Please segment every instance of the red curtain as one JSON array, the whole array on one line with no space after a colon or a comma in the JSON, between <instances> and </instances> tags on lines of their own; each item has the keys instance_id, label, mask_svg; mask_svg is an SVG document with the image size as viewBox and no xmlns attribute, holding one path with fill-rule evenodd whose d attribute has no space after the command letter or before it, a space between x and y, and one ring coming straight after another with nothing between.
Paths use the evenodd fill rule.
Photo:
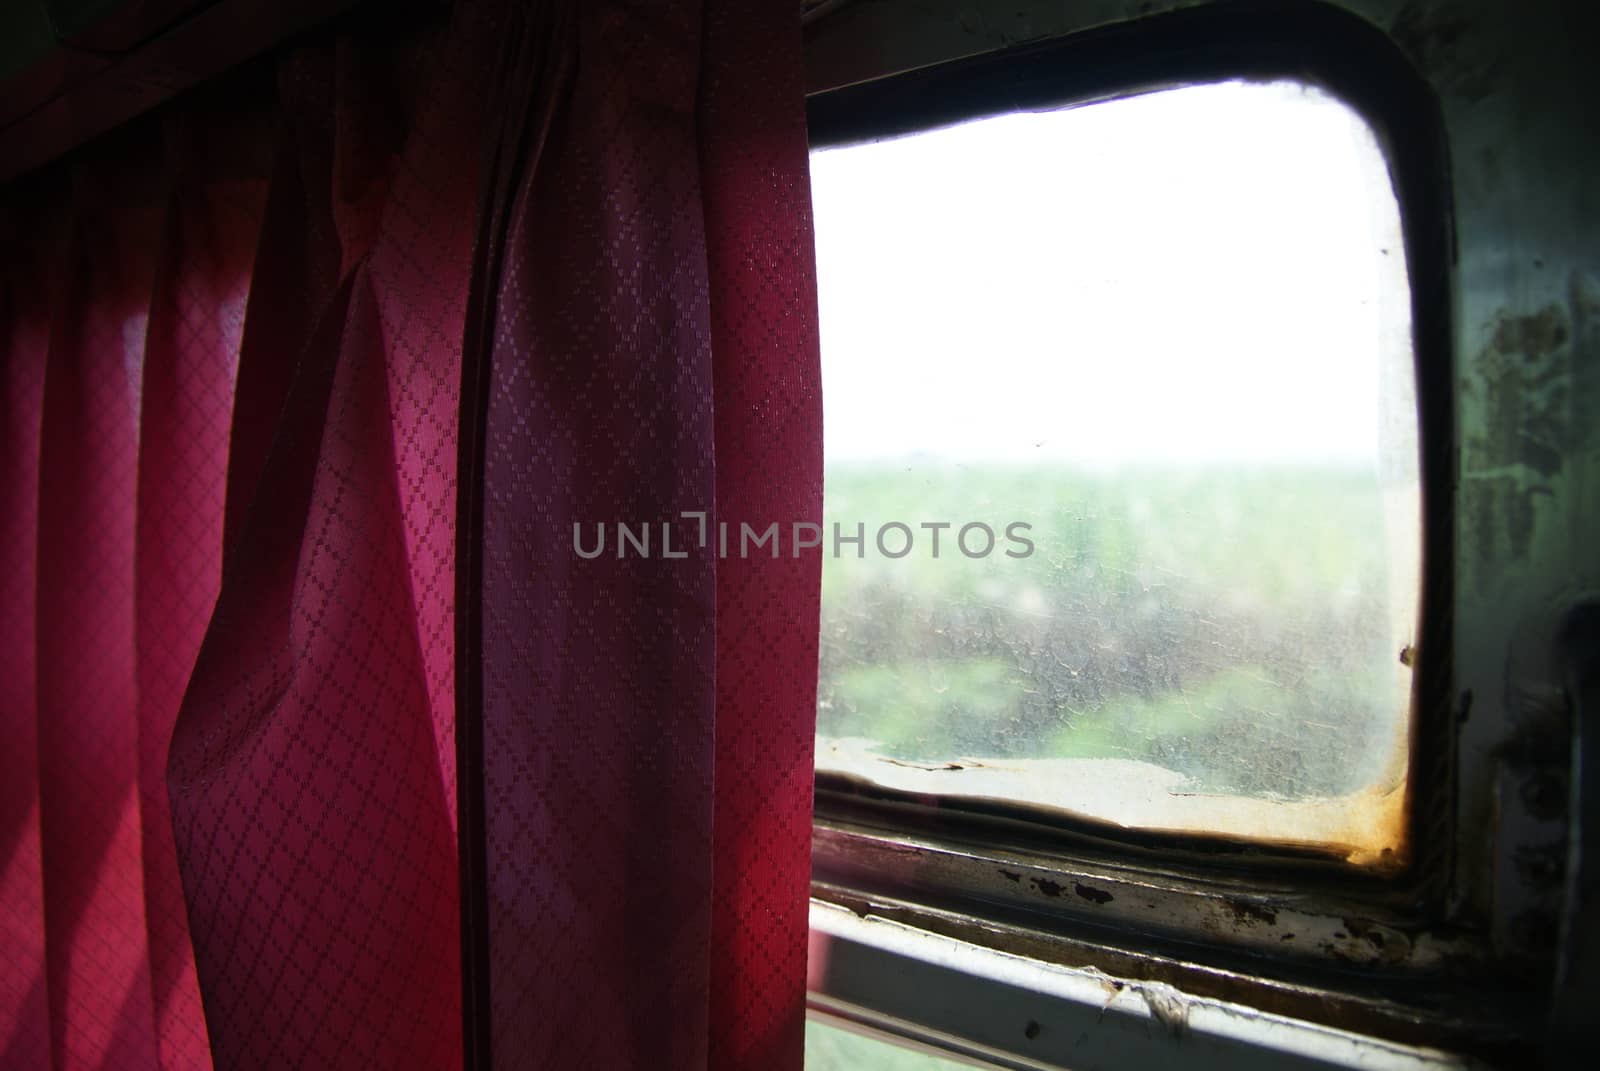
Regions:
<instances>
[{"instance_id":1,"label":"red curtain","mask_svg":"<svg viewBox=\"0 0 1600 1071\"><path fill-rule=\"evenodd\" d=\"M792 9L718 0L702 4L587 5L566 21L535 20L517 44L521 77L541 82L534 106L518 126L491 232L503 243L484 250L490 288L480 366L468 371L482 397L470 516L481 600L464 591L463 609L482 629L466 636L464 662L482 666L464 705L481 727L481 759L467 770L482 806L483 854L475 926L481 1045L512 1066L797 1068L801 1048L820 558L813 554L745 558L696 542L700 513L708 530L820 521L821 445L807 162L797 20ZM575 555L573 525L675 525L685 558Z\"/></svg>"},{"instance_id":2,"label":"red curtain","mask_svg":"<svg viewBox=\"0 0 1600 1071\"><path fill-rule=\"evenodd\" d=\"M820 520L820 417L797 6L501 2L460 5L448 23L356 20L259 61L0 193L0 592L0 838L0 1067L799 1067L801 1046L818 569L816 552L776 558L581 559L572 552L572 522L810 523Z\"/></svg>"}]
</instances>

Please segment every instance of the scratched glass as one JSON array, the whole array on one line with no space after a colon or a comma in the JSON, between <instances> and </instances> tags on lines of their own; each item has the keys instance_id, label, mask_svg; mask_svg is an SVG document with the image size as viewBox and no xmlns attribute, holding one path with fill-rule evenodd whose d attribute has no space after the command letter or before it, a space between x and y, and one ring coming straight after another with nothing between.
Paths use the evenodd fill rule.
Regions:
<instances>
[{"instance_id":1,"label":"scratched glass","mask_svg":"<svg viewBox=\"0 0 1600 1071\"><path fill-rule=\"evenodd\" d=\"M1420 583L1418 443L1409 297L1398 207L1381 150L1365 121L1331 95L1296 82L1199 85L1069 109L999 116L888 141L815 151L812 158L825 404L825 530L817 767L911 793L999 799L1121 825L1319 845L1358 864L1398 861Z\"/></svg>"}]
</instances>

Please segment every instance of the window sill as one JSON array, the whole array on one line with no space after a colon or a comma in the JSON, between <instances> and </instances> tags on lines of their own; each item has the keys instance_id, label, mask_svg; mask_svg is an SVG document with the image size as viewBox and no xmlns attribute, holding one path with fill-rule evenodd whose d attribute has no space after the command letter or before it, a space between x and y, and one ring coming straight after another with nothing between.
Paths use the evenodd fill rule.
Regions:
<instances>
[{"instance_id":1,"label":"window sill","mask_svg":"<svg viewBox=\"0 0 1600 1071\"><path fill-rule=\"evenodd\" d=\"M1073 967L1049 964L814 898L811 909L810 1011L823 1019L861 1028L905 1044L994 1067L1023 1069L1072 1068L1076 1071L1162 1065L1202 1068L1325 1068L1330 1066L1407 1069L1439 1069L1471 1066L1467 1060L1441 1051L1382 1040L1183 991L1170 984L1121 977L1093 966Z\"/></svg>"}]
</instances>

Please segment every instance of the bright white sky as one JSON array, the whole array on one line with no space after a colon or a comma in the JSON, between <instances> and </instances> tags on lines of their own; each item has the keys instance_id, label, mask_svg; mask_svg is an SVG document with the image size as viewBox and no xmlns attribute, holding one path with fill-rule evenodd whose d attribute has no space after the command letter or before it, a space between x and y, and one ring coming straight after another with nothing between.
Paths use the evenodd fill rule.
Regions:
<instances>
[{"instance_id":1,"label":"bright white sky","mask_svg":"<svg viewBox=\"0 0 1600 1071\"><path fill-rule=\"evenodd\" d=\"M1377 461L1380 415L1392 414L1383 454L1416 457L1408 309L1398 213L1382 154L1365 122L1331 96L1293 83L1229 84L1184 88L1060 111L1003 116L887 142L821 151L812 155L825 405L825 448L830 462L934 455L954 461L1069 461L1098 467L1121 463Z\"/></svg>"}]
</instances>

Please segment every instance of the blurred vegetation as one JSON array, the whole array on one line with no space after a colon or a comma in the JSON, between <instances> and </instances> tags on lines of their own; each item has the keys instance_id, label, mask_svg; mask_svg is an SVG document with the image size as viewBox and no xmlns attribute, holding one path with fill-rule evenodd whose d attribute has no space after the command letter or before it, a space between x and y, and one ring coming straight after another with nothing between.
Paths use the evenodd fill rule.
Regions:
<instances>
[{"instance_id":1,"label":"blurred vegetation","mask_svg":"<svg viewBox=\"0 0 1600 1071\"><path fill-rule=\"evenodd\" d=\"M887 1041L809 1020L806 1025L805 1066L808 1071L963 1071L973 1065L898 1046Z\"/></svg>"},{"instance_id":2,"label":"blurred vegetation","mask_svg":"<svg viewBox=\"0 0 1600 1071\"><path fill-rule=\"evenodd\" d=\"M1288 798L1342 793L1368 785L1382 773L1399 710L1382 503L1370 472L1338 468L1125 470L1099 475L1057 466L953 466L912 461L898 466L829 466L824 527L866 525L864 558L850 544L824 558L819 736L873 738L884 755L925 762L963 758L1112 756L1145 760L1186 774L1194 790ZM956 548L954 527L941 533L937 560L923 521L986 522L1001 537L987 558L967 558ZM877 528L890 520L912 525L918 541L909 556L889 560L872 543ZM1009 558L1003 529L1014 520L1032 524L1033 556ZM888 546L897 551L904 536L891 533Z\"/></svg>"}]
</instances>

